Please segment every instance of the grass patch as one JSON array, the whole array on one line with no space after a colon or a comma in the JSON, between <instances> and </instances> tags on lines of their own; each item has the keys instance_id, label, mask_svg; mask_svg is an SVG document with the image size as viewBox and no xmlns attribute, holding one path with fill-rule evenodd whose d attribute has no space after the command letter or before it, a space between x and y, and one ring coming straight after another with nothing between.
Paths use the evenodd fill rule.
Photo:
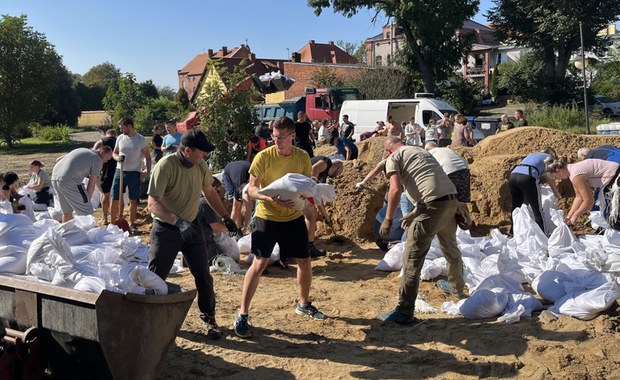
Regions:
<instances>
[{"instance_id":1,"label":"grass patch","mask_svg":"<svg viewBox=\"0 0 620 380\"><path fill-rule=\"evenodd\" d=\"M4 147L0 151L0 156L33 154L38 153L63 153L81 147L85 147L89 148L92 147L92 143L88 142L79 142L71 141L67 142L57 141L47 141L37 137L32 137L23 139L11 149Z\"/></svg>"}]
</instances>

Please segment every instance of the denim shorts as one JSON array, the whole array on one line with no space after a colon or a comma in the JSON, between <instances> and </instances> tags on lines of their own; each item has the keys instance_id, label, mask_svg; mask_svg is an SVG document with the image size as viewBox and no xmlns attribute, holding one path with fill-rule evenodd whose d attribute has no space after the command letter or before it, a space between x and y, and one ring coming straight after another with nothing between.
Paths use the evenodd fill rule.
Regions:
<instances>
[{"instance_id":1,"label":"denim shorts","mask_svg":"<svg viewBox=\"0 0 620 380\"><path fill-rule=\"evenodd\" d=\"M125 171L123 181L123 190L128 189L129 200L137 200L140 195L140 172L129 172ZM113 200L119 200L120 169L116 169L111 191L111 196Z\"/></svg>"}]
</instances>

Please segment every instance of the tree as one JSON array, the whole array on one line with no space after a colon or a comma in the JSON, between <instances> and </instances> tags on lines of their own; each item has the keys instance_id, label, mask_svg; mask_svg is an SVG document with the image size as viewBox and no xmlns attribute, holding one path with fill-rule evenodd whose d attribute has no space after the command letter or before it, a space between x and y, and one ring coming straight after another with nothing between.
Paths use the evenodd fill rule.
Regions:
<instances>
[{"instance_id":1,"label":"tree","mask_svg":"<svg viewBox=\"0 0 620 380\"><path fill-rule=\"evenodd\" d=\"M157 90L160 96L162 96L167 98L170 100L174 100L175 98L176 93L173 88L169 87L171 86L166 86L160 87L158 85Z\"/></svg>"},{"instance_id":2,"label":"tree","mask_svg":"<svg viewBox=\"0 0 620 380\"><path fill-rule=\"evenodd\" d=\"M437 86L437 96L445 100L451 104L464 115L470 115L474 112L479 100L482 87L481 85L470 80L464 78L460 75L454 73L451 78Z\"/></svg>"},{"instance_id":3,"label":"tree","mask_svg":"<svg viewBox=\"0 0 620 380\"><path fill-rule=\"evenodd\" d=\"M76 126L81 113L80 108L80 100L77 93L73 76L63 65L60 71L60 78L56 85L48 95L48 107L47 111L40 122L43 125L52 125L65 124L71 126Z\"/></svg>"},{"instance_id":4,"label":"tree","mask_svg":"<svg viewBox=\"0 0 620 380\"><path fill-rule=\"evenodd\" d=\"M116 80L121 77L121 73L120 69L113 64L109 62L104 62L104 63L91 67L82 77L82 81L86 86L93 87L100 87L106 89L110 83Z\"/></svg>"},{"instance_id":5,"label":"tree","mask_svg":"<svg viewBox=\"0 0 620 380\"><path fill-rule=\"evenodd\" d=\"M457 2L453 0L437 0L433 1L419 0L308 0L308 5L314 9L317 16L321 14L322 10L331 6L334 10L348 17L352 16L362 9L373 7L376 11L375 21L378 14L382 12L389 18L394 20L397 26L401 28L407 42L407 46L401 55L401 62L408 70L415 74L420 72L426 92L434 92L435 82L447 78L460 63L465 55L469 51L473 40L471 35L457 37L456 32L462 25L465 20L474 16L478 10L479 0L465 0Z\"/></svg>"},{"instance_id":6,"label":"tree","mask_svg":"<svg viewBox=\"0 0 620 380\"><path fill-rule=\"evenodd\" d=\"M535 0L494 0L496 5L487 12L486 16L493 25L497 32L500 40L509 40L520 46L530 47L540 52L544 63L544 74L550 86L558 85L557 91L561 91L569 63L572 54L580 49L580 32L579 23L582 23L585 50L599 50L605 46L606 42L605 38L597 36L598 31L617 20L620 0L604 0L582 1L562 0L551 2Z\"/></svg>"},{"instance_id":7,"label":"tree","mask_svg":"<svg viewBox=\"0 0 620 380\"><path fill-rule=\"evenodd\" d=\"M359 44L348 42L343 41L345 40L339 40L335 43L338 46L350 55L357 59L358 63L366 63L366 59L365 48L364 42L362 40Z\"/></svg>"},{"instance_id":8,"label":"tree","mask_svg":"<svg viewBox=\"0 0 620 380\"><path fill-rule=\"evenodd\" d=\"M14 17L3 14L0 25L0 140L5 142L9 147L13 147L15 141L21 137L27 123L39 119L47 109L48 94L57 86L63 69L61 58L56 52L54 48L46 39L44 34L34 31L32 27L27 26L27 19L25 15Z\"/></svg>"},{"instance_id":9,"label":"tree","mask_svg":"<svg viewBox=\"0 0 620 380\"><path fill-rule=\"evenodd\" d=\"M165 97L160 97L156 99L150 99L147 105L138 109L134 116L134 120L137 131L142 134L150 134L154 126L158 124L162 124L171 119L180 119L184 117L186 112L183 108L180 103Z\"/></svg>"},{"instance_id":10,"label":"tree","mask_svg":"<svg viewBox=\"0 0 620 380\"><path fill-rule=\"evenodd\" d=\"M346 82L346 84L356 88L369 99L399 99L412 98L417 90L422 88L422 84L409 73L403 69L381 66L376 67L370 67L360 71Z\"/></svg>"},{"instance_id":11,"label":"tree","mask_svg":"<svg viewBox=\"0 0 620 380\"><path fill-rule=\"evenodd\" d=\"M609 54L612 57L610 61L602 62L597 63L595 67L596 75L592 81L590 88L597 94L605 95L614 99L620 99L620 57L618 57L614 54Z\"/></svg>"},{"instance_id":12,"label":"tree","mask_svg":"<svg viewBox=\"0 0 620 380\"><path fill-rule=\"evenodd\" d=\"M141 88L143 95L148 98L153 99L157 99L159 96L158 90L156 86L154 85L153 81L149 79L149 80L142 82L139 84Z\"/></svg>"},{"instance_id":13,"label":"tree","mask_svg":"<svg viewBox=\"0 0 620 380\"><path fill-rule=\"evenodd\" d=\"M189 109L191 104L189 98L189 96L187 92L184 88L180 88L176 94L175 96L175 100L182 105L182 106L185 110Z\"/></svg>"},{"instance_id":14,"label":"tree","mask_svg":"<svg viewBox=\"0 0 620 380\"><path fill-rule=\"evenodd\" d=\"M311 77L310 83L314 86L318 88L335 87L341 87L343 84L343 80L331 69L326 65L322 65L313 71Z\"/></svg>"},{"instance_id":15,"label":"tree","mask_svg":"<svg viewBox=\"0 0 620 380\"><path fill-rule=\"evenodd\" d=\"M205 83L205 90L197 102L198 107L201 117L201 128L205 129L210 142L216 147L209 160L212 167L216 170L222 170L227 163L237 160L246 158L246 144L253 134L255 125L258 123L252 99L255 94L254 86L244 86L243 83L247 77L246 70L248 62L244 60L236 67L232 73L227 72L217 61L209 61L220 74L227 87L222 86L216 80Z\"/></svg>"},{"instance_id":16,"label":"tree","mask_svg":"<svg viewBox=\"0 0 620 380\"><path fill-rule=\"evenodd\" d=\"M123 117L133 117L138 109L142 107L146 104L146 98L143 93L141 87L135 80L135 76L130 73L126 74L112 82L110 84L103 100L103 104L106 110L113 113L115 122Z\"/></svg>"}]
</instances>

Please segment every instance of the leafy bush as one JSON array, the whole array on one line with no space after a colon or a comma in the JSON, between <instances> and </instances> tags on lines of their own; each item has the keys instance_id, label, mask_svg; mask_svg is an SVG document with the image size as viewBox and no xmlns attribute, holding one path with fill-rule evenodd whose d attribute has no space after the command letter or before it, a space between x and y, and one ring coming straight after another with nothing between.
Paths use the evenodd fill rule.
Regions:
<instances>
[{"instance_id":1,"label":"leafy bush","mask_svg":"<svg viewBox=\"0 0 620 380\"><path fill-rule=\"evenodd\" d=\"M454 75L449 80L437 85L436 96L452 104L460 112L465 115L469 115L473 114L480 98L480 94L482 89L482 85L466 79L458 75Z\"/></svg>"},{"instance_id":2,"label":"leafy bush","mask_svg":"<svg viewBox=\"0 0 620 380\"><path fill-rule=\"evenodd\" d=\"M134 119L136 129L140 134L149 135L152 133L152 129L155 125L164 123L169 120L174 119L183 119L186 117L187 113L179 102L163 97L158 97L160 98L150 100L147 105L138 109L135 114Z\"/></svg>"},{"instance_id":3,"label":"leafy bush","mask_svg":"<svg viewBox=\"0 0 620 380\"><path fill-rule=\"evenodd\" d=\"M581 134L585 133L585 114L584 110L575 104L564 106L553 106L545 105L539 106L531 110L526 109L527 118L529 125L551 128L573 133ZM589 118L590 126L590 133L595 134L597 125L611 122L611 120L596 114L590 114Z\"/></svg>"},{"instance_id":4,"label":"leafy bush","mask_svg":"<svg viewBox=\"0 0 620 380\"><path fill-rule=\"evenodd\" d=\"M30 129L32 132L33 137L39 138L44 141L51 141L70 142L71 140L70 135L71 131L70 127L66 125L50 126L42 126L38 124L31 124Z\"/></svg>"}]
</instances>

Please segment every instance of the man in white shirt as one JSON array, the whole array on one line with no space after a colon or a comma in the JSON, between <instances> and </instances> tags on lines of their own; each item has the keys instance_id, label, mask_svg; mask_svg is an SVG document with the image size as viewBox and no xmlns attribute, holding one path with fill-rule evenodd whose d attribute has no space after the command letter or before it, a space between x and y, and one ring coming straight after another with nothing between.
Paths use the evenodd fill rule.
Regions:
<instances>
[{"instance_id":1,"label":"man in white shirt","mask_svg":"<svg viewBox=\"0 0 620 380\"><path fill-rule=\"evenodd\" d=\"M405 144L413 146L422 146L422 139L424 136L424 129L420 125L415 122L415 118L411 117L408 124L405 127Z\"/></svg>"}]
</instances>

